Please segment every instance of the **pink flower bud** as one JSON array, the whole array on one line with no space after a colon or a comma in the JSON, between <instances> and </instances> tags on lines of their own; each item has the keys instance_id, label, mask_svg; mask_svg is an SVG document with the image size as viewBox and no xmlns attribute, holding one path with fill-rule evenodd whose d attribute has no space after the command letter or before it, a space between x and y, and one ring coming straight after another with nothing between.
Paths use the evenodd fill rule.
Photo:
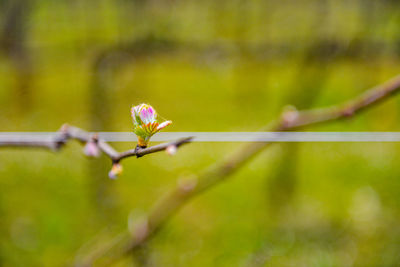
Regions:
<instances>
[{"instance_id":1,"label":"pink flower bud","mask_svg":"<svg viewBox=\"0 0 400 267\"><path fill-rule=\"evenodd\" d=\"M99 157L100 155L100 151L97 145L94 141L88 141L84 147L84 154L89 157Z\"/></svg>"},{"instance_id":2,"label":"pink flower bud","mask_svg":"<svg viewBox=\"0 0 400 267\"><path fill-rule=\"evenodd\" d=\"M139 146L146 147L151 137L156 133L166 127L172 123L171 121L167 121L161 122L158 118L157 113L153 107L147 104L140 104L131 108L131 113L134 126L133 131L138 137Z\"/></svg>"},{"instance_id":3,"label":"pink flower bud","mask_svg":"<svg viewBox=\"0 0 400 267\"><path fill-rule=\"evenodd\" d=\"M118 163L114 163L112 166L111 171L110 169L109 175L108 173L110 179L115 179L120 175L122 174L123 170L123 169L122 165Z\"/></svg>"}]
</instances>

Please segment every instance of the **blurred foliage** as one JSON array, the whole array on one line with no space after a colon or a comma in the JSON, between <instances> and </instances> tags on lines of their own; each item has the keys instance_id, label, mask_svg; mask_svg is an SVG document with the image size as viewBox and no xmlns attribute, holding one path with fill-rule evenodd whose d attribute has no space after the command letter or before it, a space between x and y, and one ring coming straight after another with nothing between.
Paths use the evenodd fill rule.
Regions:
<instances>
[{"instance_id":1,"label":"blurred foliage","mask_svg":"<svg viewBox=\"0 0 400 267\"><path fill-rule=\"evenodd\" d=\"M155 106L161 115L173 121L172 131L256 131L280 114L283 106L293 104L301 108L318 107L337 103L350 98L398 73L400 69L400 6L397 1L351 0L216 1L140 0L57 0L1 0L0 5L0 131L56 131L64 121L93 131L130 131L132 127L129 111L131 105L146 101ZM400 186L397 143L302 143L277 145L262 154L226 182L197 198L182 209L135 258L122 261L119 265L180 266L394 266L400 265ZM161 153L124 162L124 175L117 181L106 180L109 161L91 160L83 156L79 145L71 144L59 154L21 149L0 151L0 266L62 266L75 260L88 244L99 243L126 227L127 219L147 210L158 196L172 186L180 175L195 172L217 161L237 147L236 143L196 143L185 146L174 158ZM350 120L312 127L317 131L399 131L399 98L393 99ZM115 144L120 150L131 148L136 144Z\"/></svg>"}]
</instances>

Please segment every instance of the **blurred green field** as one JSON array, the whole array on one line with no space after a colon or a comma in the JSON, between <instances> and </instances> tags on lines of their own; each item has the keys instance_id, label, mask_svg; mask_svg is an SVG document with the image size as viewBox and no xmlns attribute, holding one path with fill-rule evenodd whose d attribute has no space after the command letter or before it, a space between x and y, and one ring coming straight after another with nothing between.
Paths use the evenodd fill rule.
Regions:
<instances>
[{"instance_id":1,"label":"blurred green field","mask_svg":"<svg viewBox=\"0 0 400 267\"><path fill-rule=\"evenodd\" d=\"M346 100L400 73L400 6L396 1L350 0L251 1L103 0L93 1L5 0L0 2L0 126L0 131L55 131L65 122L93 131L131 131L130 108L132 104L151 103L163 117L174 121L167 131L256 131L278 116L288 103L301 108L322 107ZM400 169L398 163L400 145L396 143L302 143L274 145L227 180L191 201L143 248L141 255L121 261L117 266L397 266L400 262ZM0 157L0 266L62 266L73 264L91 243L100 243L127 227L128 220L147 211L159 196L174 185L180 176L197 172L220 160L241 144L235 143L195 143L185 146L173 157L160 153L124 161L124 174L116 181L106 178L111 163L105 159L89 159L84 156L80 144L71 143L59 153L21 149L1 149ZM400 98L393 98L351 119L307 128L314 131L400 131ZM133 143L115 143L119 150L133 148ZM18 8L24 11L10 18ZM4 30L10 21L10 31Z\"/></svg>"}]
</instances>

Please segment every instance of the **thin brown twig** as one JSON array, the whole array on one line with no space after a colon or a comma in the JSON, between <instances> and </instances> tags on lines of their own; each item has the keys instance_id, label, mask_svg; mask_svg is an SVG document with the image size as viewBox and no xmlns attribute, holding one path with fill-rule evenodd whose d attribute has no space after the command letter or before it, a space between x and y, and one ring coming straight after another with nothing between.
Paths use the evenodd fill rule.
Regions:
<instances>
[{"instance_id":1,"label":"thin brown twig","mask_svg":"<svg viewBox=\"0 0 400 267\"><path fill-rule=\"evenodd\" d=\"M218 184L241 167L271 143L267 142L263 143L257 142L248 144L239 149L223 161L210 167L199 174L185 177L179 179L176 186L169 191L157 201L149 212L146 218L142 218L135 223L129 228L133 231L128 231L124 234L126 238L122 239L120 234L117 239L123 242L116 242L110 241L114 246L109 247L105 250L99 250L91 253L90 257L86 258L86 262L82 262L77 266L90 266L95 262L103 258L106 260L98 262L106 266L137 249L158 231L170 217L174 214L192 198L206 190ZM350 117L392 96L400 91L400 75L382 84L373 88L350 101L337 105L326 108L300 111L294 110L288 110L284 111L279 119L268 126L263 130L278 131L288 131L298 129L303 127L345 118Z\"/></svg>"},{"instance_id":2,"label":"thin brown twig","mask_svg":"<svg viewBox=\"0 0 400 267\"><path fill-rule=\"evenodd\" d=\"M98 135L86 131L80 128L66 124L64 124L54 136L50 138L44 138L41 140L37 138L33 139L28 136L8 138L10 139L4 138L0 141L0 147L16 147L39 148L49 149L53 151L56 151L62 148L69 140L74 139L82 143L94 142L99 149L112 160L113 163L117 163L126 158L133 157L133 156L140 157L149 154L165 150L169 147L172 146L178 147L189 142L194 138L190 137L184 138L173 141L152 146L146 148L136 147L136 148L121 152L117 152L109 143L98 137Z\"/></svg>"}]
</instances>

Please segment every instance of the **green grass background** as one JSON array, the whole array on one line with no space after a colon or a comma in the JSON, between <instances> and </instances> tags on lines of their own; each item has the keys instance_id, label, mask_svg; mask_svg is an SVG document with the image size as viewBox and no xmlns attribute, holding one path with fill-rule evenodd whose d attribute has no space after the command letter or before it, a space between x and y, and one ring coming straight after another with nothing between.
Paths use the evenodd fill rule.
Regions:
<instances>
[{"instance_id":1,"label":"green grass background","mask_svg":"<svg viewBox=\"0 0 400 267\"><path fill-rule=\"evenodd\" d=\"M396 1L336 1L332 0L268 1L169 1L165 0L137 1L110 0L60 1L38 0L32 2L24 21L25 37L23 41L32 63L32 76L29 81L32 99L26 107L19 106L24 96L18 92L18 73L9 54L3 53L0 59L0 131L55 131L65 122L90 130L131 131L130 105L145 102L152 104L162 116L174 122L167 131L256 131L278 116L288 103L304 108L327 106L349 99L399 73L400 9ZM148 266L396 266L400 264L400 194L399 143L302 143L298 144L275 144L227 180L191 201L145 247L142 257ZM57 154L39 150L5 149L0 150L0 266L62 266L73 263L89 242L100 244L126 227L128 220L148 210L157 198L174 185L180 176L197 172L221 159L240 145L236 143L195 143L184 146L173 158L161 153L124 161L124 174L114 182L105 178L110 164L106 159L86 159L79 144L69 143L67 147ZM400 101L397 96L351 119L308 128L315 131L399 131ZM127 51L125 63L119 57L99 73L94 65L101 53L119 45L127 45L144 40L144 49L132 58ZM165 40L172 43L171 49L145 49ZM140 260L128 258L120 262L118 266L141 266ZM317 50L326 42L339 46L339 52ZM134 147L134 143L117 143L120 151ZM5 18L9 11L4 4L0 15ZM93 118L100 118L102 123L93 125ZM104 175L95 178L93 168ZM100 86L93 85L100 78Z\"/></svg>"}]
</instances>

